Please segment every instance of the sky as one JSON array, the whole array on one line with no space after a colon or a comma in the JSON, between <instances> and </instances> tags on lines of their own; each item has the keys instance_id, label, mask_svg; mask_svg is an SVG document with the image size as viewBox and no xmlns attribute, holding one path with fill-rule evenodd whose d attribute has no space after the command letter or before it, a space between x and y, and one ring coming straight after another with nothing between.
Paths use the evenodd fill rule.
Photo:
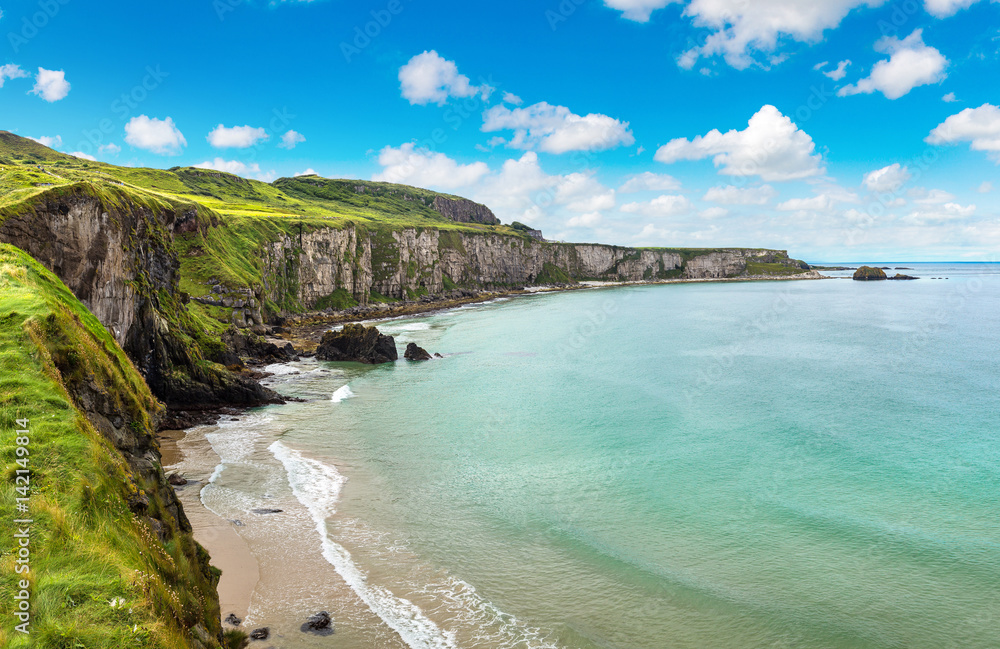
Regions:
<instances>
[{"instance_id":1,"label":"sky","mask_svg":"<svg viewBox=\"0 0 1000 649\"><path fill-rule=\"evenodd\" d=\"M392 181L462 195L487 204L505 223L520 221L541 229L552 240L655 246L780 248L809 261L1000 260L1000 2L996 0L512 0L485 3L424 0L178 0L166 3L0 0L0 128L34 138L60 151L115 164L164 168L197 164L267 181L299 174Z\"/></svg>"}]
</instances>

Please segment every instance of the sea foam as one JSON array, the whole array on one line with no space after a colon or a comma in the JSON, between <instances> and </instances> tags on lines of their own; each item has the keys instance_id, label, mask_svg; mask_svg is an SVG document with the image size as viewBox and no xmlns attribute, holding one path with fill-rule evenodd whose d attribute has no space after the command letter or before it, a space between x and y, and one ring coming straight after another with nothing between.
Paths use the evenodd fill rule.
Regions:
<instances>
[{"instance_id":1,"label":"sea foam","mask_svg":"<svg viewBox=\"0 0 1000 649\"><path fill-rule=\"evenodd\" d=\"M355 396L348 385L344 385L336 390L331 397L331 402L338 403L344 400Z\"/></svg>"},{"instance_id":2,"label":"sea foam","mask_svg":"<svg viewBox=\"0 0 1000 649\"><path fill-rule=\"evenodd\" d=\"M396 596L386 589L367 582L367 577L353 561L349 552L329 538L326 519L335 513L338 498L346 479L333 467L307 457L277 440L268 448L285 468L292 491L296 498L309 511L322 540L323 556L370 609L401 637L411 649L457 649L457 645L411 601Z\"/></svg>"}]
</instances>

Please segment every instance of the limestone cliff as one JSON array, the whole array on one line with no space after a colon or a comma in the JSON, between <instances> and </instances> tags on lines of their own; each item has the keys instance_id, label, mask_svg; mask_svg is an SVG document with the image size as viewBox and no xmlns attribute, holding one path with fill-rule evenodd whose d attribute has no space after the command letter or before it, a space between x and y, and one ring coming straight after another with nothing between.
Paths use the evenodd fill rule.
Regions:
<instances>
[{"instance_id":1,"label":"limestone cliff","mask_svg":"<svg viewBox=\"0 0 1000 649\"><path fill-rule=\"evenodd\" d=\"M278 398L274 393L206 361L202 343L211 346L187 315L179 287L179 264L173 244L175 234L211 225L207 220L202 227L195 207L182 208L167 204L137 202L133 195L109 193L84 184L45 193L0 223L0 241L19 247L54 272L101 322L130 357L156 395L171 404L191 407L224 403L256 405Z\"/></svg>"}]
</instances>

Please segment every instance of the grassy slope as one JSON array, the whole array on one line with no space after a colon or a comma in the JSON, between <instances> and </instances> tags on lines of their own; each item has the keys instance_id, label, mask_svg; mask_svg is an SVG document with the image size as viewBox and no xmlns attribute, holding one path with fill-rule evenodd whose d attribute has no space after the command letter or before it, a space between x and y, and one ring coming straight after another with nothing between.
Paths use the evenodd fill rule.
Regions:
<instances>
[{"instance_id":1,"label":"grassy slope","mask_svg":"<svg viewBox=\"0 0 1000 649\"><path fill-rule=\"evenodd\" d=\"M188 534L180 533L170 514L163 511L153 485L145 484L131 471L122 456L91 424L75 405L66 388L85 380L110 395L136 434L152 435L151 415L161 408L123 352L99 322L78 302L58 278L16 248L0 244L0 446L12 450L3 455L5 478L0 489L0 527L12 531L15 506L13 451L17 418L30 418L31 515L35 522L31 531L32 631L30 639L13 631L14 619L11 610L15 588L13 537L8 533L0 536L0 618L0 647L70 647L107 648L132 647L187 648L178 619L187 627L199 622L213 632L218 630L218 610L212 594L215 577L198 568L196 557L204 553ZM164 517L174 536L164 548L145 521L132 513L126 503L144 490L150 499L149 512ZM111 606L117 597L124 603Z\"/></svg>"}]
</instances>

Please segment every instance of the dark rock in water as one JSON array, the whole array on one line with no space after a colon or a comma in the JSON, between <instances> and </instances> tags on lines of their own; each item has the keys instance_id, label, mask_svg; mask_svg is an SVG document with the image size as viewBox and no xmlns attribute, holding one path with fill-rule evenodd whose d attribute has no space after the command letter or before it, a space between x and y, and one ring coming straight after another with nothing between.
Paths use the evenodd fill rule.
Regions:
<instances>
[{"instance_id":1,"label":"dark rock in water","mask_svg":"<svg viewBox=\"0 0 1000 649\"><path fill-rule=\"evenodd\" d=\"M232 519L230 522L234 524L235 526L240 527L244 526L244 524L238 519Z\"/></svg>"},{"instance_id":2,"label":"dark rock in water","mask_svg":"<svg viewBox=\"0 0 1000 649\"><path fill-rule=\"evenodd\" d=\"M250 639L255 640L265 640L269 638L270 633L268 627L265 627L252 630L249 635Z\"/></svg>"},{"instance_id":3,"label":"dark rock in water","mask_svg":"<svg viewBox=\"0 0 1000 649\"><path fill-rule=\"evenodd\" d=\"M862 266L854 273L853 278L854 280L865 281L886 280L888 278L882 269L866 266Z\"/></svg>"},{"instance_id":4,"label":"dark rock in water","mask_svg":"<svg viewBox=\"0 0 1000 649\"><path fill-rule=\"evenodd\" d=\"M266 515L271 514L282 513L283 510L279 509L265 508L259 508L257 509L253 509L252 512L259 515Z\"/></svg>"},{"instance_id":5,"label":"dark rock in water","mask_svg":"<svg viewBox=\"0 0 1000 649\"><path fill-rule=\"evenodd\" d=\"M912 268L904 267L896 267L895 270L912 270Z\"/></svg>"},{"instance_id":6,"label":"dark rock in water","mask_svg":"<svg viewBox=\"0 0 1000 649\"><path fill-rule=\"evenodd\" d=\"M224 620L225 623L234 626L240 626L243 621L234 614L235 613L230 613Z\"/></svg>"},{"instance_id":7,"label":"dark rock in water","mask_svg":"<svg viewBox=\"0 0 1000 649\"><path fill-rule=\"evenodd\" d=\"M346 324L341 331L331 331L324 334L316 353L316 359L326 361L357 362L369 364L377 364L395 361L399 358L393 337L382 335L376 327L368 327L358 324Z\"/></svg>"},{"instance_id":8,"label":"dark rock in water","mask_svg":"<svg viewBox=\"0 0 1000 649\"><path fill-rule=\"evenodd\" d=\"M914 280L918 279L918 277L901 274L897 273L894 277L889 277L886 279L893 280Z\"/></svg>"},{"instance_id":9,"label":"dark rock in water","mask_svg":"<svg viewBox=\"0 0 1000 649\"><path fill-rule=\"evenodd\" d=\"M439 358L443 358L443 357L440 353L436 353L435 352L434 357Z\"/></svg>"},{"instance_id":10,"label":"dark rock in water","mask_svg":"<svg viewBox=\"0 0 1000 649\"><path fill-rule=\"evenodd\" d=\"M285 363L298 359L297 354L290 342L281 347L267 340L259 334L243 331L233 326L223 333L221 340L225 346L225 350L212 359L228 367L231 366L244 367L243 358L251 362L260 364Z\"/></svg>"},{"instance_id":11,"label":"dark rock in water","mask_svg":"<svg viewBox=\"0 0 1000 649\"><path fill-rule=\"evenodd\" d=\"M334 634L331 617L327 611L323 611L310 616L308 619L299 629L303 632L307 632L323 636Z\"/></svg>"},{"instance_id":12,"label":"dark rock in water","mask_svg":"<svg viewBox=\"0 0 1000 649\"><path fill-rule=\"evenodd\" d=\"M429 360L433 358L427 351L412 342L408 344L404 354L405 359L413 361Z\"/></svg>"},{"instance_id":13,"label":"dark rock in water","mask_svg":"<svg viewBox=\"0 0 1000 649\"><path fill-rule=\"evenodd\" d=\"M188 481L177 473L171 473L167 478L168 484L175 486L181 486L186 485Z\"/></svg>"}]
</instances>

